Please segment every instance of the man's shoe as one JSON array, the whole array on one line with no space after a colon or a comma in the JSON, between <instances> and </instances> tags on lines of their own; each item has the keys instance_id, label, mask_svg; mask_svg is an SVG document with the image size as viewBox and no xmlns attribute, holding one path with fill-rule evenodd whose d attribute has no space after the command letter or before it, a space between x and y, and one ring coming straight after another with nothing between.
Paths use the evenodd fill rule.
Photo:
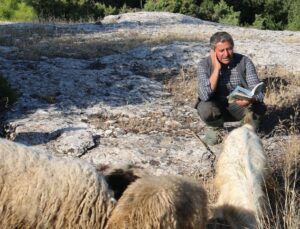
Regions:
<instances>
[{"instance_id":1,"label":"man's shoe","mask_svg":"<svg viewBox=\"0 0 300 229\"><path fill-rule=\"evenodd\" d=\"M205 129L205 135L203 139L201 140L208 145L212 146L218 144L220 141L219 132L219 128L217 127L206 126Z\"/></svg>"}]
</instances>

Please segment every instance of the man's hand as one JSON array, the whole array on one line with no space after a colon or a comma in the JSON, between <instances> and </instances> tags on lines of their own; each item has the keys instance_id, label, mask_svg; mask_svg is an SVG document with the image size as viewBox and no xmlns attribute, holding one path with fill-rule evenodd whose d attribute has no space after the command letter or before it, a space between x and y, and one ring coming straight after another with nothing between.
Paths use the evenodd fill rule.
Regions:
<instances>
[{"instance_id":1,"label":"man's hand","mask_svg":"<svg viewBox=\"0 0 300 229\"><path fill-rule=\"evenodd\" d=\"M210 80L211 87L212 91L214 91L216 90L219 76L219 73L221 69L221 63L218 61L216 53L214 50L211 50L210 53L210 58L211 56L213 70L209 80Z\"/></svg>"},{"instance_id":2,"label":"man's hand","mask_svg":"<svg viewBox=\"0 0 300 229\"><path fill-rule=\"evenodd\" d=\"M210 51L210 56L212 61L213 71L217 71L219 72L221 68L221 64L217 58L216 52L213 50Z\"/></svg>"},{"instance_id":3,"label":"man's hand","mask_svg":"<svg viewBox=\"0 0 300 229\"><path fill-rule=\"evenodd\" d=\"M235 100L235 103L240 106L245 107L249 106L252 102L250 99L250 101L248 100L239 99Z\"/></svg>"}]
</instances>

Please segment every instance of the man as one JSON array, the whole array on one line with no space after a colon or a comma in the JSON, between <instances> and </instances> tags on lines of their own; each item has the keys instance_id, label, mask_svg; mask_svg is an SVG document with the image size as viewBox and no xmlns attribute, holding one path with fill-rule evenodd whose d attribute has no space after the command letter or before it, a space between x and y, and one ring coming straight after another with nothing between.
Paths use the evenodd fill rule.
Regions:
<instances>
[{"instance_id":1,"label":"man","mask_svg":"<svg viewBox=\"0 0 300 229\"><path fill-rule=\"evenodd\" d=\"M254 113L254 117L258 120L266 113L266 107L263 102L264 96L262 92L257 95L253 96L251 100L236 100L232 103L228 103L227 97L238 85L251 90L256 85L260 82L257 75L255 67L251 60L246 56L233 52L234 44L231 35L226 32L216 32L210 39L210 44L211 48L209 56L201 61L198 68L198 90L199 102L196 107L200 118L207 124L203 141L210 145L218 144L218 128L222 128L225 121L237 121L242 120L246 112L250 110Z\"/></svg>"}]
</instances>

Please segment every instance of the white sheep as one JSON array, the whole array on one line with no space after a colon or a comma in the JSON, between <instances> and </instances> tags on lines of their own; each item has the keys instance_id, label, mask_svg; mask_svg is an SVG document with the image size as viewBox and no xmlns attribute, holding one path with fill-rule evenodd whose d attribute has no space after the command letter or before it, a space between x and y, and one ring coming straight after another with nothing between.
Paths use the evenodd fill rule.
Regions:
<instances>
[{"instance_id":1,"label":"white sheep","mask_svg":"<svg viewBox=\"0 0 300 229\"><path fill-rule=\"evenodd\" d=\"M91 165L79 159L63 158L56 157L49 154L39 153L23 145L12 142L4 139L0 139L0 228L99 228L101 229L106 227L108 219L115 205L113 194L109 189L104 177Z\"/></svg>"},{"instance_id":2,"label":"white sheep","mask_svg":"<svg viewBox=\"0 0 300 229\"><path fill-rule=\"evenodd\" d=\"M108 222L108 229L162 229L192 229L196 228L201 229L205 228L205 226L207 219L207 198L206 193L202 186L195 181L190 179L177 176L146 176L137 180L128 186L119 200Z\"/></svg>"},{"instance_id":3,"label":"white sheep","mask_svg":"<svg viewBox=\"0 0 300 229\"><path fill-rule=\"evenodd\" d=\"M264 208L264 193L263 191L264 179L266 175L266 159L261 140L255 132L255 129L251 118L249 116L245 119L247 123L231 132L224 141L223 149L217 162L216 175L214 182L215 188L219 194L215 208L213 219L211 219L208 228L227 228L224 223L229 224L230 228L234 228L238 229L243 228L257 228L258 222Z\"/></svg>"}]
</instances>

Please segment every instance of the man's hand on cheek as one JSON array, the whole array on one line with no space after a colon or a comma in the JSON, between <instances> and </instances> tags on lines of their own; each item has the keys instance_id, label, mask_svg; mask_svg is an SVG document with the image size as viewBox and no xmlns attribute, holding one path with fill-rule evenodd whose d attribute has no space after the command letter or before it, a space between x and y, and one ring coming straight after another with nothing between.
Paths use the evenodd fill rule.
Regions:
<instances>
[{"instance_id":1,"label":"man's hand on cheek","mask_svg":"<svg viewBox=\"0 0 300 229\"><path fill-rule=\"evenodd\" d=\"M211 50L210 52L210 56L212 61L212 65L214 70L220 70L221 68L221 63L218 61L216 53L214 50Z\"/></svg>"}]
</instances>

